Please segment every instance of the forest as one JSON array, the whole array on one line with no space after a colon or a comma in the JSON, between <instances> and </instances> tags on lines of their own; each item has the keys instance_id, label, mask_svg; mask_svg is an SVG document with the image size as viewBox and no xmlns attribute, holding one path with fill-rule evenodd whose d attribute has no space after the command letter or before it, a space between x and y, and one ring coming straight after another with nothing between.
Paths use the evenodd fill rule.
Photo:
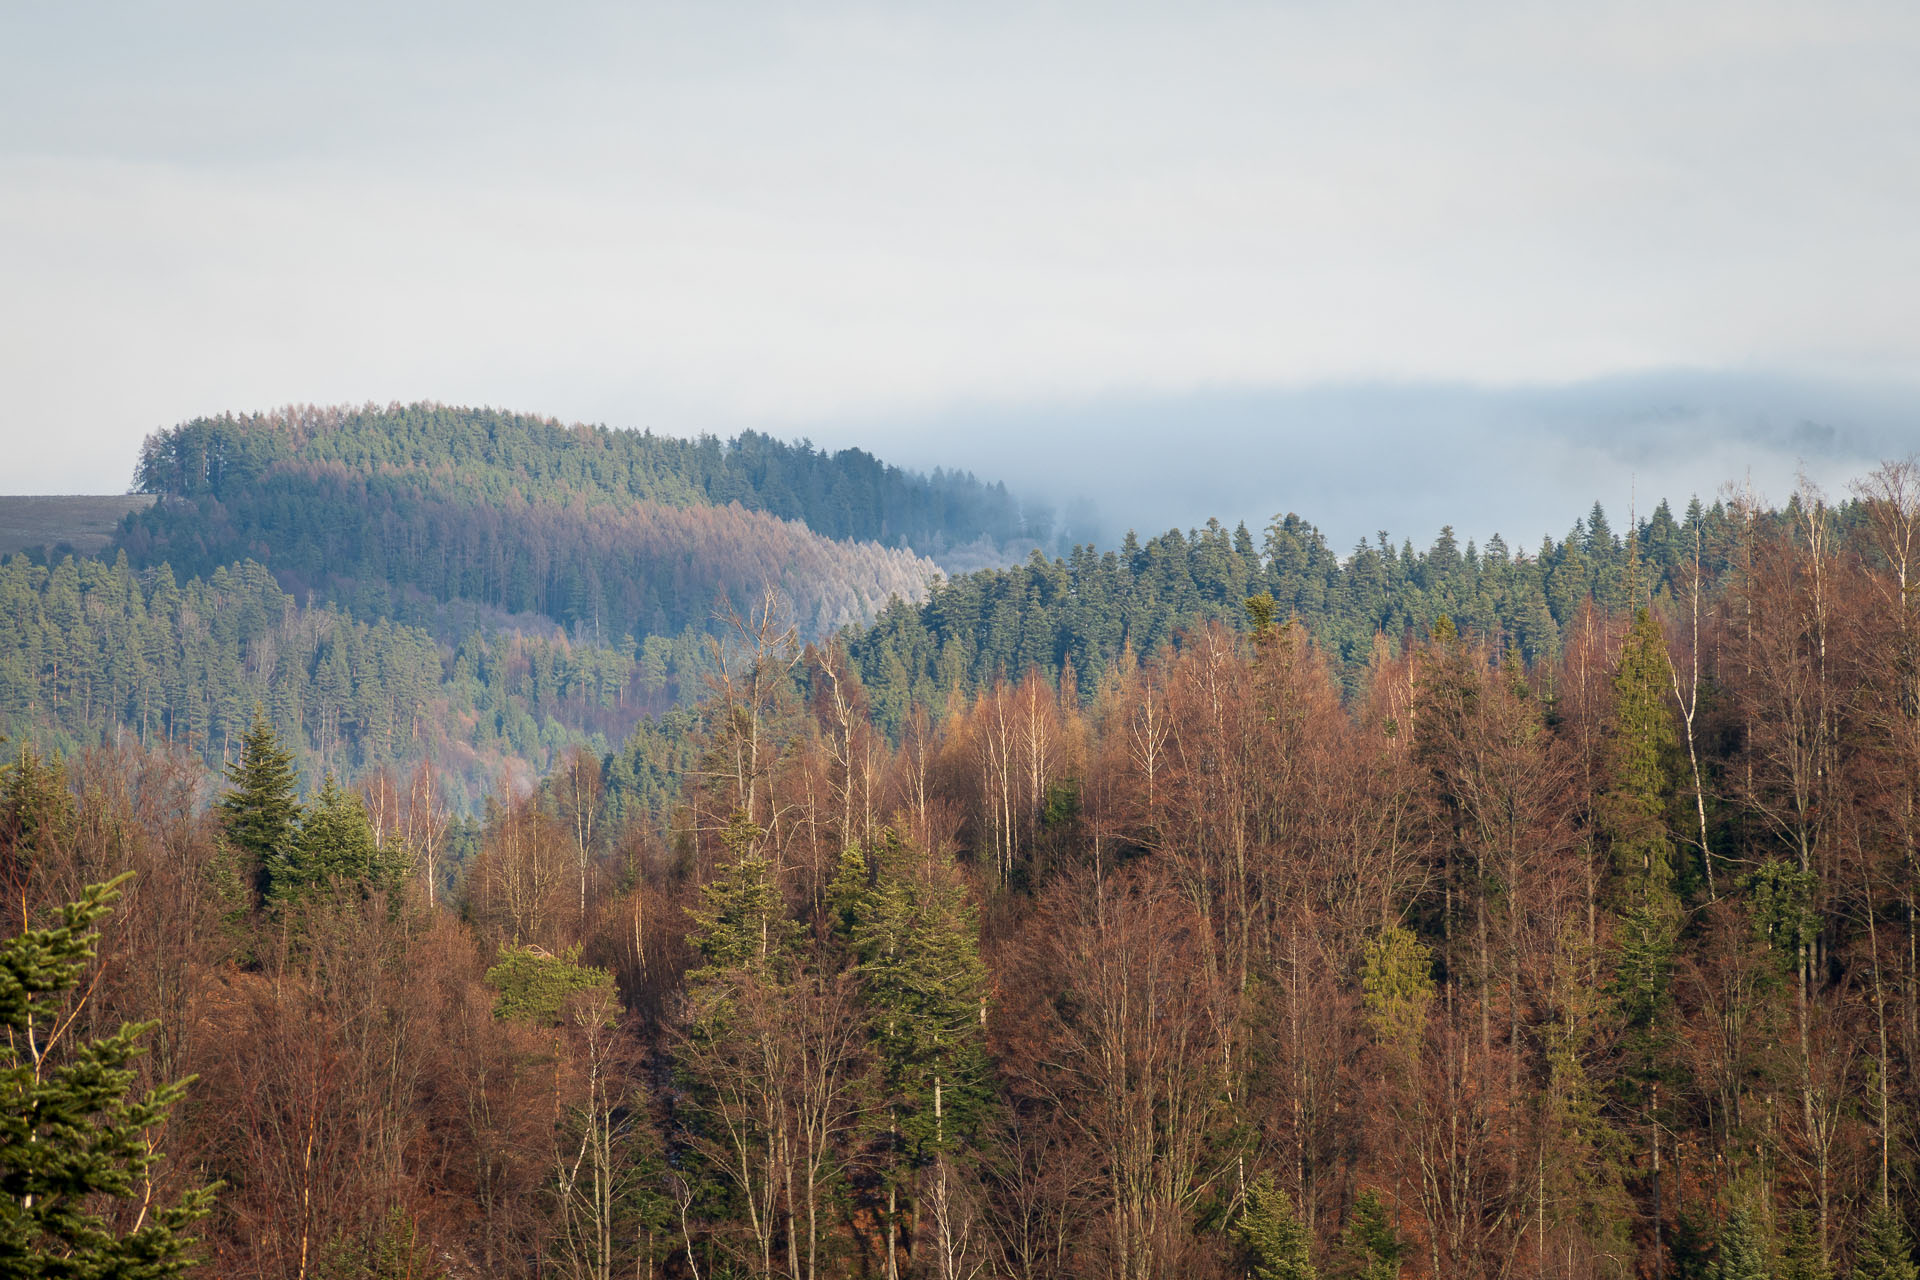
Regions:
<instances>
[{"instance_id":1,"label":"forest","mask_svg":"<svg viewBox=\"0 0 1920 1280\"><path fill-rule=\"evenodd\" d=\"M242 1277L1164 1277L1910 1278L1920 1151L1920 467L1892 463L1836 503L1805 487L1777 509L1740 497L1610 529L1598 508L1536 556L1442 539L1424 554L1380 540L1342 558L1294 516L1253 537L1218 527L956 577L860 626L820 629L777 583L714 603L670 692L646 651L494 632L463 639L291 595L269 562L174 571L118 546L118 558L0 565L10 647L0 668L11 745L0 775L0 861L16 926L78 952L79 995L45 986L75 1044L146 1027L127 1080L160 1091L131 1160L145 1183L96 1200L108 1233L149 1230L156 1204L204 1274ZM414 742L494 742L495 763L525 747L507 727L515 706L564 727L483 794ZM182 469L212 485L265 469L244 431Z\"/></svg>"}]
</instances>

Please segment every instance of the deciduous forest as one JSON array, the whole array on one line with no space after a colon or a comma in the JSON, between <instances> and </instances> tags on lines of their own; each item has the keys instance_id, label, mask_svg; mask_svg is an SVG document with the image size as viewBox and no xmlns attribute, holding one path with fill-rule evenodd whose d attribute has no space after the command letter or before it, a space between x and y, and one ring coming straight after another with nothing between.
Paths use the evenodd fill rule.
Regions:
<instances>
[{"instance_id":1,"label":"deciduous forest","mask_svg":"<svg viewBox=\"0 0 1920 1280\"><path fill-rule=\"evenodd\" d=\"M149 441L139 479L164 496L99 557L0 563L1 866L12 929L94 926L75 989L47 986L77 1046L149 1023L132 1088L186 1089L143 1119L145 1189L102 1201L117 1232L174 1203L202 1274L294 1280L387 1277L1352 1278L1913 1277L1920 1153L1920 468L1889 463L1837 501L1804 487L1778 508L1739 497L1611 527L1599 507L1539 551L1370 542L1343 556L1292 515L1254 536L1218 526L902 586L914 550L1032 536L1004 490L751 440L693 445L435 408L192 423ZM864 507L831 477L879 476ZM90 888L131 872L110 908Z\"/></svg>"}]
</instances>

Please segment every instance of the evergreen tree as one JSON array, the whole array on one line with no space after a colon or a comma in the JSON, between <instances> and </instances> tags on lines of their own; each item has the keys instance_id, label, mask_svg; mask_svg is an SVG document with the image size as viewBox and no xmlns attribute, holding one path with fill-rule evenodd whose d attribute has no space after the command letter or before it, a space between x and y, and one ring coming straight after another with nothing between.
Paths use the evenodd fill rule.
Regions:
<instances>
[{"instance_id":1,"label":"evergreen tree","mask_svg":"<svg viewBox=\"0 0 1920 1280\"><path fill-rule=\"evenodd\" d=\"M1821 1247L1816 1221L1813 1214L1805 1209L1799 1209L1789 1215L1780 1258L1780 1280L1833 1280L1833 1271Z\"/></svg>"},{"instance_id":2,"label":"evergreen tree","mask_svg":"<svg viewBox=\"0 0 1920 1280\"><path fill-rule=\"evenodd\" d=\"M305 811L288 853L268 868L268 898L276 904L284 904L339 884L371 889L387 887L394 879L378 846L364 804L358 796L339 787L330 771L324 778L321 790Z\"/></svg>"},{"instance_id":3,"label":"evergreen tree","mask_svg":"<svg viewBox=\"0 0 1920 1280\"><path fill-rule=\"evenodd\" d=\"M1298 1217L1291 1199L1275 1183L1270 1173L1262 1173L1247 1188L1247 1207L1235 1225L1235 1231L1249 1256L1251 1277L1255 1280L1317 1280L1318 1274L1311 1260L1309 1233Z\"/></svg>"},{"instance_id":4,"label":"evergreen tree","mask_svg":"<svg viewBox=\"0 0 1920 1280\"><path fill-rule=\"evenodd\" d=\"M1849 1280L1920 1280L1920 1271L1913 1259L1912 1241L1897 1211L1882 1205L1871 1213L1856 1243L1854 1265Z\"/></svg>"},{"instance_id":5,"label":"evergreen tree","mask_svg":"<svg viewBox=\"0 0 1920 1280\"><path fill-rule=\"evenodd\" d=\"M137 1073L129 1066L153 1024L127 1024L110 1037L68 1045L60 1040L78 1029L57 1014L95 959L99 936L95 923L108 913L121 881L87 887L54 927L24 932L0 945L0 1022L7 1032L0 1046L0 1279L70 1276L74 1280L146 1280L178 1274L188 1265L185 1229L210 1208L213 1188L191 1190L173 1203L146 1213L141 1227L117 1234L101 1211L115 1199L138 1199L152 1193L151 1176L160 1157L148 1140L184 1094L187 1080L165 1085L135 1099L127 1095Z\"/></svg>"},{"instance_id":6,"label":"evergreen tree","mask_svg":"<svg viewBox=\"0 0 1920 1280\"><path fill-rule=\"evenodd\" d=\"M982 1018L988 984L986 970L978 953L976 924L960 883L931 863L916 865L913 852L889 829L869 854L871 887L850 901L851 939L887 1086L896 1099L896 1113L910 1163L919 1163L974 1130L991 1097ZM844 863L836 885L844 895L847 879L860 874Z\"/></svg>"},{"instance_id":7,"label":"evergreen tree","mask_svg":"<svg viewBox=\"0 0 1920 1280\"><path fill-rule=\"evenodd\" d=\"M58 755L44 760L31 745L23 745L14 761L0 766L0 874L15 890L26 882L38 865L73 838L77 821L73 797L67 783L64 763Z\"/></svg>"},{"instance_id":8,"label":"evergreen tree","mask_svg":"<svg viewBox=\"0 0 1920 1280\"><path fill-rule=\"evenodd\" d=\"M1718 1258L1713 1280L1773 1280L1767 1262L1767 1252L1761 1229L1757 1225L1751 1212L1744 1206L1739 1206L1730 1213L1721 1231L1718 1242Z\"/></svg>"},{"instance_id":9,"label":"evergreen tree","mask_svg":"<svg viewBox=\"0 0 1920 1280\"><path fill-rule=\"evenodd\" d=\"M723 836L734 860L720 869L716 879L701 887L701 907L691 912L695 928L687 939L704 964L688 973L690 983L736 971L778 972L797 936L797 926L787 919L768 861L753 849L761 830L742 816L736 814Z\"/></svg>"},{"instance_id":10,"label":"evergreen tree","mask_svg":"<svg viewBox=\"0 0 1920 1280\"><path fill-rule=\"evenodd\" d=\"M1391 1221L1387 1207L1375 1190L1367 1189L1356 1198L1352 1214L1340 1238L1339 1250L1342 1264L1341 1280L1398 1280L1405 1247Z\"/></svg>"},{"instance_id":11,"label":"evergreen tree","mask_svg":"<svg viewBox=\"0 0 1920 1280\"><path fill-rule=\"evenodd\" d=\"M240 758L226 773L230 789L218 803L222 828L228 843L243 860L243 872L260 892L269 889L274 872L293 854L303 812L296 796L296 778L292 753L283 748L261 709L257 706L252 723L242 740Z\"/></svg>"}]
</instances>

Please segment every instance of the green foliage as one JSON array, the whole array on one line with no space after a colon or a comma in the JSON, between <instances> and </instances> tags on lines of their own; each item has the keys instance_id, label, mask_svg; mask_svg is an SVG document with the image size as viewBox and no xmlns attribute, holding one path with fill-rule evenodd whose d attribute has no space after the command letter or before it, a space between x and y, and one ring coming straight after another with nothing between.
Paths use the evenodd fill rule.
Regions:
<instances>
[{"instance_id":1,"label":"green foliage","mask_svg":"<svg viewBox=\"0 0 1920 1280\"><path fill-rule=\"evenodd\" d=\"M1911 1238L1898 1212L1889 1207L1875 1207L1855 1240L1854 1264L1848 1280L1920 1280L1920 1269L1914 1262Z\"/></svg>"},{"instance_id":2,"label":"green foliage","mask_svg":"<svg viewBox=\"0 0 1920 1280\"><path fill-rule=\"evenodd\" d=\"M1802 1208L1794 1211L1787 1217L1780 1255L1779 1280L1833 1280L1834 1273L1821 1247L1816 1217L1810 1210Z\"/></svg>"},{"instance_id":3,"label":"green foliage","mask_svg":"<svg viewBox=\"0 0 1920 1280\"><path fill-rule=\"evenodd\" d=\"M1092 690L1125 649L1146 658L1175 640L1180 632L1213 622L1245 630L1294 617L1353 682L1371 659L1375 637L1427 633L1443 616L1454 633L1507 636L1528 661L1550 657L1591 593L1602 606L1625 606L1627 549L1597 510L1558 543L1547 539L1537 556L1510 553L1503 539L1491 538L1484 554L1459 550L1449 529L1424 554L1382 535L1362 542L1344 560L1313 525L1292 513L1271 523L1261 548L1244 528L1227 530L1215 522L1189 532L1174 530L1143 540L1131 534L1111 552L1076 546L1065 558L959 575L936 584L924 604L895 603L847 643L883 729L897 734L912 703L936 707L952 689L968 695L989 686L998 673L1023 671L1029 657L1051 678L1070 660L1085 690ZM1696 527L1713 542L1728 525L1719 506L1692 511L1684 533L1641 564L1656 591L1680 570Z\"/></svg>"},{"instance_id":4,"label":"green foliage","mask_svg":"<svg viewBox=\"0 0 1920 1280\"><path fill-rule=\"evenodd\" d=\"M738 970L761 972L781 970L798 935L798 926L788 920L767 860L753 849L761 830L742 816L736 814L723 837L734 859L720 868L716 878L701 887L701 906L692 912L694 928L687 939L704 964L689 973L690 980Z\"/></svg>"},{"instance_id":5,"label":"green foliage","mask_svg":"<svg viewBox=\"0 0 1920 1280\"><path fill-rule=\"evenodd\" d=\"M212 1188L190 1191L170 1204L149 1211L139 1229L117 1233L102 1213L107 1201L139 1200L151 1191L150 1178L160 1157L147 1140L185 1093L186 1081L165 1085L135 1099L127 1095L137 1075L129 1063L143 1051L138 1042L154 1024L125 1025L106 1039L61 1043L59 1012L93 962L99 938L95 923L108 913L120 882L89 886L51 928L26 931L0 945L0 1022L7 1032L0 1048L0 1278L49 1276L133 1280L174 1275L186 1268L187 1227L211 1207Z\"/></svg>"},{"instance_id":6,"label":"green foliage","mask_svg":"<svg viewBox=\"0 0 1920 1280\"><path fill-rule=\"evenodd\" d=\"M340 788L330 771L325 777L320 791L303 812L298 831L285 855L268 865L267 888L268 900L275 905L284 905L334 887L353 887L365 892L392 890L399 885L402 866L396 851L379 848L361 797Z\"/></svg>"},{"instance_id":7,"label":"green foliage","mask_svg":"<svg viewBox=\"0 0 1920 1280\"><path fill-rule=\"evenodd\" d=\"M45 760L30 744L21 746L14 760L0 765L0 873L14 884L24 880L47 858L70 843L76 830L77 815L62 759L57 755Z\"/></svg>"},{"instance_id":8,"label":"green foliage","mask_svg":"<svg viewBox=\"0 0 1920 1280\"><path fill-rule=\"evenodd\" d=\"M134 524L150 536L178 529L217 500L223 514L247 505L280 512L296 482L346 473L379 478L390 489L494 504L513 494L531 501L601 508L655 502L678 506L733 504L803 523L826 536L938 551L983 539L1048 541L1053 518L1042 509L1026 508L1001 485L982 483L966 472L936 471L929 477L884 464L859 448L830 453L749 431L725 443L711 436L689 439L601 427L568 427L550 419L483 409L417 404L285 411L273 414L197 419L151 435L144 443L134 479L140 490L186 500ZM227 515L237 526L251 517Z\"/></svg>"},{"instance_id":9,"label":"green foliage","mask_svg":"<svg viewBox=\"0 0 1920 1280\"><path fill-rule=\"evenodd\" d=\"M276 871L294 857L302 811L298 801L292 753L284 749L261 709L256 705L254 719L241 743L240 759L227 770L229 789L218 804L225 839L240 855L250 877L258 877L263 888L271 888Z\"/></svg>"},{"instance_id":10,"label":"green foliage","mask_svg":"<svg viewBox=\"0 0 1920 1280\"><path fill-rule=\"evenodd\" d=\"M1338 1252L1341 1261L1340 1280L1397 1280L1406 1247L1392 1223L1388 1209L1376 1191L1367 1188L1356 1198L1351 1216L1340 1237Z\"/></svg>"},{"instance_id":11,"label":"green foliage","mask_svg":"<svg viewBox=\"0 0 1920 1280\"><path fill-rule=\"evenodd\" d=\"M1811 944L1820 922L1813 902L1819 883L1813 872L1801 870L1785 860L1769 857L1743 882L1749 894L1750 911L1756 933L1768 946L1782 967L1792 968L1801 949Z\"/></svg>"},{"instance_id":12,"label":"green foliage","mask_svg":"<svg viewBox=\"0 0 1920 1280\"><path fill-rule=\"evenodd\" d=\"M1298 1217L1290 1197L1274 1183L1271 1173L1262 1173L1247 1187L1247 1207L1234 1225L1234 1232L1248 1255L1252 1280L1317 1280L1318 1273L1311 1260L1309 1233Z\"/></svg>"},{"instance_id":13,"label":"green foliage","mask_svg":"<svg viewBox=\"0 0 1920 1280\"><path fill-rule=\"evenodd\" d=\"M600 992L611 998L615 981L606 970L580 964L581 949L576 946L556 957L534 946L501 946L494 965L485 972L485 982L499 994L494 1007L495 1017L527 1022L537 1026L556 1027L565 1023L568 1009L574 998Z\"/></svg>"},{"instance_id":14,"label":"green foliage","mask_svg":"<svg viewBox=\"0 0 1920 1280\"><path fill-rule=\"evenodd\" d=\"M918 856L889 829L864 856L849 851L835 880L833 902L850 939L885 1083L893 1100L893 1115L911 1164L921 1164L936 1152L952 1149L975 1131L993 1097L982 1020L989 980L978 950L976 920L961 885L948 870Z\"/></svg>"},{"instance_id":15,"label":"green foliage","mask_svg":"<svg viewBox=\"0 0 1920 1280\"><path fill-rule=\"evenodd\" d=\"M1730 1212L1719 1234L1714 1280L1772 1280L1772 1273L1767 1262L1767 1250L1764 1232L1746 1205L1739 1205Z\"/></svg>"},{"instance_id":16,"label":"green foliage","mask_svg":"<svg viewBox=\"0 0 1920 1280\"><path fill-rule=\"evenodd\" d=\"M1363 1002L1369 1027L1379 1043L1409 1057L1417 1052L1425 1026L1428 1007L1435 993L1431 952L1410 930L1397 926L1387 929L1366 944L1362 967Z\"/></svg>"},{"instance_id":17,"label":"green foliage","mask_svg":"<svg viewBox=\"0 0 1920 1280\"><path fill-rule=\"evenodd\" d=\"M416 1220L398 1204L390 1207L369 1241L349 1236L335 1237L322 1252L317 1272L319 1280L436 1280L447 1275L446 1267L435 1260L432 1248L421 1238Z\"/></svg>"}]
</instances>

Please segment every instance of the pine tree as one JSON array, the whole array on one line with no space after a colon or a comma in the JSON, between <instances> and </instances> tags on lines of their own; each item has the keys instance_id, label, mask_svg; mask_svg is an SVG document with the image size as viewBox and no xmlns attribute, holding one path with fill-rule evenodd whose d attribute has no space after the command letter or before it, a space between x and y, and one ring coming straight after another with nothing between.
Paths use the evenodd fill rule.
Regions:
<instances>
[{"instance_id":1,"label":"pine tree","mask_svg":"<svg viewBox=\"0 0 1920 1280\"><path fill-rule=\"evenodd\" d=\"M1766 1249L1762 1234L1749 1210L1743 1205L1731 1211L1718 1239L1718 1259L1713 1280L1772 1280L1766 1257Z\"/></svg>"},{"instance_id":2,"label":"pine tree","mask_svg":"<svg viewBox=\"0 0 1920 1280\"><path fill-rule=\"evenodd\" d=\"M100 937L94 923L107 914L122 880L87 887L52 928L26 931L0 945L0 1022L7 1032L0 1046L0 1278L59 1277L141 1280L176 1275L188 1265L186 1227L210 1209L213 1188L191 1190L169 1205L147 1212L141 1227L118 1235L101 1214L102 1200L136 1199L153 1194L151 1177L159 1156L148 1140L185 1092L187 1080L163 1086L135 1099L127 1094L137 1074L128 1064L143 1051L138 1043L154 1024L126 1024L110 1037L74 1044L60 1043L75 1027L57 1013L93 962Z\"/></svg>"},{"instance_id":3,"label":"pine tree","mask_svg":"<svg viewBox=\"0 0 1920 1280\"><path fill-rule=\"evenodd\" d=\"M1914 1263L1911 1239L1897 1211L1883 1205L1871 1213L1856 1243L1854 1265L1849 1280L1920 1280L1920 1270Z\"/></svg>"},{"instance_id":4,"label":"pine tree","mask_svg":"<svg viewBox=\"0 0 1920 1280\"><path fill-rule=\"evenodd\" d=\"M1271 1174L1262 1173L1247 1187L1247 1208L1233 1228L1249 1256L1251 1280L1317 1280L1318 1274L1311 1260L1309 1233L1299 1219L1291 1199L1275 1183Z\"/></svg>"},{"instance_id":5,"label":"pine tree","mask_svg":"<svg viewBox=\"0 0 1920 1280\"><path fill-rule=\"evenodd\" d=\"M242 873L261 891L268 889L272 872L292 854L302 815L296 794L296 777L292 753L283 748L262 710L256 707L253 723L243 738L239 760L226 771L230 789L218 804L225 839L243 861Z\"/></svg>"}]
</instances>

